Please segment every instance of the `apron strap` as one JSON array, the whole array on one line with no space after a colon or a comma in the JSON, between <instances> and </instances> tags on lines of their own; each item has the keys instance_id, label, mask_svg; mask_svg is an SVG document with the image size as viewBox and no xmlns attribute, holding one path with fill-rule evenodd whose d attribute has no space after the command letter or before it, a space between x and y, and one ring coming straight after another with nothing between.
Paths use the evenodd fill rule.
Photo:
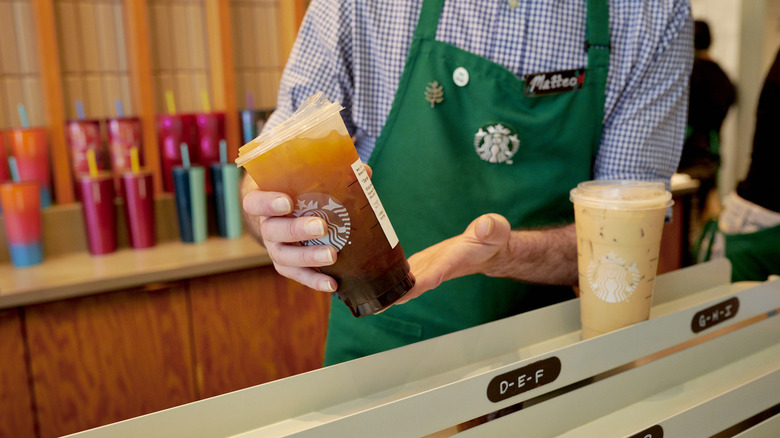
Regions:
<instances>
[{"instance_id":1,"label":"apron strap","mask_svg":"<svg viewBox=\"0 0 780 438\"><path fill-rule=\"evenodd\" d=\"M432 40L435 39L439 19L443 10L444 0L424 0L421 9L417 25L414 36L415 38L428 39Z\"/></svg>"},{"instance_id":2,"label":"apron strap","mask_svg":"<svg viewBox=\"0 0 780 438\"><path fill-rule=\"evenodd\" d=\"M609 18L609 9L607 0L588 0L587 7L586 48L588 55L588 68L608 67L609 63L610 45Z\"/></svg>"}]
</instances>

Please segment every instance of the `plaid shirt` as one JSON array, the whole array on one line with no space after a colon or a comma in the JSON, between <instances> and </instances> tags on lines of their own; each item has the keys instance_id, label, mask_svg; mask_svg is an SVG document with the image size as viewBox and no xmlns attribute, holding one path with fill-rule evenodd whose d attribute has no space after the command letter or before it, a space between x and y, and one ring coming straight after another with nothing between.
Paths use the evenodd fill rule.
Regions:
<instances>
[{"instance_id":1,"label":"plaid shirt","mask_svg":"<svg viewBox=\"0 0 780 438\"><path fill-rule=\"evenodd\" d=\"M668 183L676 169L684 138L688 99L688 81L693 58L691 12L688 0L609 0L611 50L607 84L603 132L594 168L595 179L640 179ZM309 7L282 78L276 110L266 124L265 130L287 119L304 100L318 91L347 108L341 113L348 128L355 137L356 148L363 161L367 161L391 108L420 11L421 0L313 0ZM504 66L517 75L586 67L585 36L586 1L582 0L446 0L439 23L436 39L476 54Z\"/></svg>"}]
</instances>

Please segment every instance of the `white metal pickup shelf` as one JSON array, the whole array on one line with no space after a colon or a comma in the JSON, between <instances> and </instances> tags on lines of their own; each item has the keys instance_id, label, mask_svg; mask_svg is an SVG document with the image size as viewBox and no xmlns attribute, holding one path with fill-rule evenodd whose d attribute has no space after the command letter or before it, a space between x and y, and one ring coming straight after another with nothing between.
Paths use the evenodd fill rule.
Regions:
<instances>
[{"instance_id":1,"label":"white metal pickup shelf","mask_svg":"<svg viewBox=\"0 0 780 438\"><path fill-rule=\"evenodd\" d=\"M355 436L390 437L449 436L464 428L455 426L509 407L515 412L461 432L457 436L566 436L628 437L652 428L670 432L663 436L710 436L780 404L780 318L773 317L780 305L780 281L730 284L730 265L723 259L658 276L650 320L585 341L580 341L579 300L573 300L416 344L76 434L78 438L109 437L252 437L287 436L304 437ZM773 417L754 426L754 430L780 431L780 422ZM756 395L765 387L776 388L760 398Z\"/></svg>"}]
</instances>

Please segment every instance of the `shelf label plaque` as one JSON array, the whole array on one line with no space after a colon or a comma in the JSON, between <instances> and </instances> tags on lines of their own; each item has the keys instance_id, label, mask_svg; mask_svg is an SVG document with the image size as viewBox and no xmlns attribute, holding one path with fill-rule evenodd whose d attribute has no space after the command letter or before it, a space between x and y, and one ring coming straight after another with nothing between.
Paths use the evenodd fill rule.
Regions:
<instances>
[{"instance_id":1,"label":"shelf label plaque","mask_svg":"<svg viewBox=\"0 0 780 438\"><path fill-rule=\"evenodd\" d=\"M694 333L698 333L736 316L739 308L739 301L737 297L733 297L729 299L697 312L694 316L691 322L691 328Z\"/></svg>"},{"instance_id":2,"label":"shelf label plaque","mask_svg":"<svg viewBox=\"0 0 780 438\"><path fill-rule=\"evenodd\" d=\"M490 380L487 390L487 396L490 401L496 403L530 390L550 383L556 380L560 373L561 369L561 362L559 358L553 356L527 365L522 367L499 375Z\"/></svg>"}]
</instances>

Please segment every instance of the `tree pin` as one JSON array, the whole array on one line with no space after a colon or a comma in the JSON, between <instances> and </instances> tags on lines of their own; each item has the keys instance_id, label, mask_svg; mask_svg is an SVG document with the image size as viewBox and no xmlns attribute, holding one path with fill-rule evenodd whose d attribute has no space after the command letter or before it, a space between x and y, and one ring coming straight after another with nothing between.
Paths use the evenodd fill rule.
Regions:
<instances>
[{"instance_id":1,"label":"tree pin","mask_svg":"<svg viewBox=\"0 0 780 438\"><path fill-rule=\"evenodd\" d=\"M438 84L438 81L433 81L426 87L425 96L426 101L430 102L432 109L435 104L443 102L443 87Z\"/></svg>"}]
</instances>

